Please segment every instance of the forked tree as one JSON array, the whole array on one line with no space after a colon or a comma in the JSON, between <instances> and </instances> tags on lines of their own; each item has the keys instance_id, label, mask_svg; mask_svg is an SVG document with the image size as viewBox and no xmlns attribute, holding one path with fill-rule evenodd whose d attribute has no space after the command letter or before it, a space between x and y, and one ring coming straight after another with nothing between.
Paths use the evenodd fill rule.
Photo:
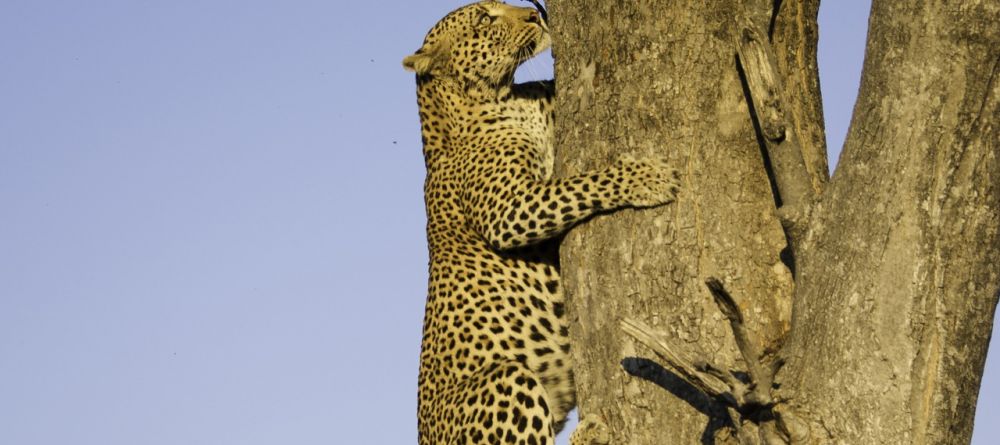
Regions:
<instances>
[{"instance_id":1,"label":"forked tree","mask_svg":"<svg viewBox=\"0 0 1000 445\"><path fill-rule=\"evenodd\" d=\"M552 20L558 99L556 138L558 174L568 175L602 165L625 153L667 155L681 169L685 186L676 204L656 209L620 212L591 220L572 231L562 243L562 273L569 302L580 410L604 418L617 444L917 444L968 443L1000 282L1000 3L994 0L918 1L875 0L871 13L863 77L849 133L834 175L829 178L816 56L818 0L713 2L656 0L549 1Z\"/></svg>"}]
</instances>

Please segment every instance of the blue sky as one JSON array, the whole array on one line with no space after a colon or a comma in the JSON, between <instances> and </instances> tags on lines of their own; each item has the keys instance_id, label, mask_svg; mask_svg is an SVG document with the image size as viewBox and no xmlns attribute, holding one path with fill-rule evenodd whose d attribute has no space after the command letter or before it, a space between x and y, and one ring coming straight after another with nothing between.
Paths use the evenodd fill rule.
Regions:
<instances>
[{"instance_id":1,"label":"blue sky","mask_svg":"<svg viewBox=\"0 0 1000 445\"><path fill-rule=\"evenodd\" d=\"M400 59L417 48L428 28L461 1L382 2L174 0L170 2L10 0L0 6L0 259L0 443L22 445L415 443L416 372L426 280L422 187L423 171L413 77L400 68ZM867 3L854 0L826 3L822 11L820 64L831 147L840 147L853 103L863 50ZM1000 362L990 361L984 383L974 444L993 443L999 436ZM533 62L531 71L547 76L551 59Z\"/></svg>"}]
</instances>

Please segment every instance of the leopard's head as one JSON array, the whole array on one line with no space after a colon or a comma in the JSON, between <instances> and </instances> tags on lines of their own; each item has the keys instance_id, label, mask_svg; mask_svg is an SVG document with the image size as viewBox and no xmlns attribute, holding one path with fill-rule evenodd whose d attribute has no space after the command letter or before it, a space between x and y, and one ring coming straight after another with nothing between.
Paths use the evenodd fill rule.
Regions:
<instances>
[{"instance_id":1,"label":"leopard's head","mask_svg":"<svg viewBox=\"0 0 1000 445\"><path fill-rule=\"evenodd\" d=\"M450 13L442 19L429 31L421 48L403 60L404 69L416 72L419 76L449 77L477 87L495 89L511 83L515 70L520 64L548 48L551 44L547 24L544 18L544 10L524 7L514 7L498 1L481 1L460 8Z\"/></svg>"}]
</instances>

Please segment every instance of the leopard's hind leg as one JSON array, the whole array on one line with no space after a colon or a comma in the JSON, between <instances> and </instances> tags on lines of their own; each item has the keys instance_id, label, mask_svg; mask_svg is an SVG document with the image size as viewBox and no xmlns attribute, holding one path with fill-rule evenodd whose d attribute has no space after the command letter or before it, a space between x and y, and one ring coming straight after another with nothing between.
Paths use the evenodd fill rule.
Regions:
<instances>
[{"instance_id":1,"label":"leopard's hind leg","mask_svg":"<svg viewBox=\"0 0 1000 445\"><path fill-rule=\"evenodd\" d=\"M431 429L443 433L438 437L447 438L443 443L458 445L488 445L501 444L554 445L554 432L552 415L549 405L549 397L536 374L518 361L505 361L485 368L462 380L443 394L442 406L447 406L451 412L433 420L437 425Z\"/></svg>"}]
</instances>

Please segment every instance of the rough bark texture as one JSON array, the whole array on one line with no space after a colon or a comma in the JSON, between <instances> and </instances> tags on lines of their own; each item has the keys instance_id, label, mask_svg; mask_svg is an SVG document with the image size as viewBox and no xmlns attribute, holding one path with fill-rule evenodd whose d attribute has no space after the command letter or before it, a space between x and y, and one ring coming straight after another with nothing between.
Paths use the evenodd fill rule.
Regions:
<instances>
[{"instance_id":1,"label":"rough bark texture","mask_svg":"<svg viewBox=\"0 0 1000 445\"><path fill-rule=\"evenodd\" d=\"M676 203L666 207L600 216L572 231L564 240L562 272L570 310L581 415L603 417L618 444L739 443L725 405L695 389L619 328L622 316L650 324L674 350L710 361L726 369L749 369L735 345L732 331L704 283L717 276L736 302L757 347L765 351L765 361L777 355L790 360L779 375L779 411L797 429L779 438L786 443L967 443L1000 283L1000 156L998 127L998 5L986 0L947 3L876 1L872 15L864 77L851 131L835 177L828 184L816 61L818 1L675 2L662 0L593 2L554 0L549 3L554 34L559 103L556 134L558 174L566 175L608 163L623 153L668 156L682 171L685 188ZM735 43L745 25L770 37L788 132L798 143L816 200L799 222L802 236L789 251L776 206L781 204L759 124L737 57Z\"/></svg>"},{"instance_id":2,"label":"rough bark texture","mask_svg":"<svg viewBox=\"0 0 1000 445\"><path fill-rule=\"evenodd\" d=\"M782 376L788 393L810 418L821 422L835 442L855 444L928 443L968 443L1000 280L1000 132L998 125L1000 6L996 1L936 2L904 2L874 1L862 85L845 149L828 192L817 208L800 258L793 331L788 346L790 362Z\"/></svg>"},{"instance_id":3,"label":"rough bark texture","mask_svg":"<svg viewBox=\"0 0 1000 445\"><path fill-rule=\"evenodd\" d=\"M625 211L597 218L569 234L563 245L563 279L572 303L572 331L579 346L574 353L582 415L599 415L607 421L617 443L642 444L663 443L668 436L677 444L710 443L716 434L726 434L724 409L650 360L652 354L623 335L617 319L629 315L659 329L682 351L728 367L738 367L738 354L729 328L703 283L710 275L723 278L762 340L761 347L773 350L789 328L792 284L790 271L779 258L786 241L775 212L771 188L736 65L733 41L741 8L720 7L709 2L554 1L550 3L555 33L559 106L556 131L560 174L569 174L611 162L618 154L667 155L682 172L685 188L675 205L644 211ZM768 9L755 16L765 29L770 18Z\"/></svg>"}]
</instances>

